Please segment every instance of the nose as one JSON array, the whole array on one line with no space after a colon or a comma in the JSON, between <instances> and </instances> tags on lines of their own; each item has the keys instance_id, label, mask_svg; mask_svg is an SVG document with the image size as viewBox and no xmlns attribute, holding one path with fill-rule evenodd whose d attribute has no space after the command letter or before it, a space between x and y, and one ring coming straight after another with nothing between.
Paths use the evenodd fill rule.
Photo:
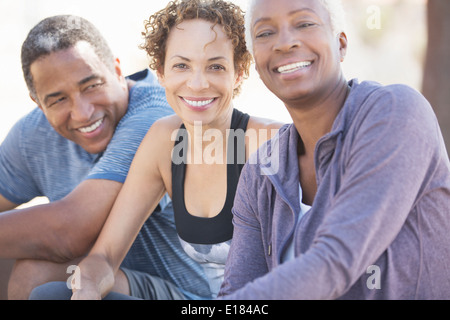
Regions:
<instances>
[{"instance_id":1,"label":"nose","mask_svg":"<svg viewBox=\"0 0 450 320\"><path fill-rule=\"evenodd\" d=\"M194 70L188 80L187 84L189 88L195 91L200 91L209 87L209 82L207 76L203 70Z\"/></svg>"},{"instance_id":2,"label":"nose","mask_svg":"<svg viewBox=\"0 0 450 320\"><path fill-rule=\"evenodd\" d=\"M295 48L299 48L301 45L301 41L297 35L288 27L284 27L279 30L277 40L274 46L274 50L276 51L283 52L287 52Z\"/></svg>"},{"instance_id":3,"label":"nose","mask_svg":"<svg viewBox=\"0 0 450 320\"><path fill-rule=\"evenodd\" d=\"M88 100L84 99L80 96L77 96L73 98L73 102L71 110L71 118L76 121L82 123L89 122L91 119L94 112L94 106Z\"/></svg>"}]
</instances>

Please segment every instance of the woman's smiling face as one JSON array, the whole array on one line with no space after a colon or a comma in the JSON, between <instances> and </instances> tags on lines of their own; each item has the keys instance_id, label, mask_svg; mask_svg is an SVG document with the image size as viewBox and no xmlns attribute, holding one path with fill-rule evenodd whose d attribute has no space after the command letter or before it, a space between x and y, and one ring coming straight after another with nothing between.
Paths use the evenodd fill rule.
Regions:
<instances>
[{"instance_id":1,"label":"woman's smiling face","mask_svg":"<svg viewBox=\"0 0 450 320\"><path fill-rule=\"evenodd\" d=\"M220 25L213 26L212 23L199 19L187 20L172 29L167 42L166 55L163 71L158 72L159 81L165 88L168 102L185 123L193 124L197 121L201 121L205 125L213 125L216 120L229 119L223 114L230 114L232 107L232 101L234 90L242 80L235 70L234 57L234 49L231 40L227 38Z\"/></svg>"},{"instance_id":2,"label":"woman's smiling face","mask_svg":"<svg viewBox=\"0 0 450 320\"><path fill-rule=\"evenodd\" d=\"M257 0L252 9L252 20L250 24L250 33L252 37L254 58L259 75L267 87L283 101L287 103L313 96L318 93L325 92L335 86L342 75L340 64L345 56L347 41L344 32L337 35L333 32L329 12L318 0Z\"/></svg>"}]
</instances>

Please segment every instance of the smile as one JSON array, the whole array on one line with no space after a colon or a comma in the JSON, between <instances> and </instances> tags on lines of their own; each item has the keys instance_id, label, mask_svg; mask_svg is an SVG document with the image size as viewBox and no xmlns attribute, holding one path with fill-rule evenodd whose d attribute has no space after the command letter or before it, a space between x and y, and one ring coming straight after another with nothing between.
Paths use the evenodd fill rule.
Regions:
<instances>
[{"instance_id":1,"label":"smile","mask_svg":"<svg viewBox=\"0 0 450 320\"><path fill-rule=\"evenodd\" d=\"M299 62L286 65L278 67L276 70L279 73L285 74L292 73L299 70L310 66L313 63L310 61L306 61L302 62Z\"/></svg>"},{"instance_id":2,"label":"smile","mask_svg":"<svg viewBox=\"0 0 450 320\"><path fill-rule=\"evenodd\" d=\"M101 119L99 120L90 126L86 127L80 128L78 130L83 133L90 133L94 131L98 128L100 127L103 122L104 119Z\"/></svg>"},{"instance_id":3,"label":"smile","mask_svg":"<svg viewBox=\"0 0 450 320\"><path fill-rule=\"evenodd\" d=\"M195 100L197 101L186 99L187 98L182 98L187 104L193 107L200 108L206 106L210 104L215 100L214 98L206 100Z\"/></svg>"}]
</instances>

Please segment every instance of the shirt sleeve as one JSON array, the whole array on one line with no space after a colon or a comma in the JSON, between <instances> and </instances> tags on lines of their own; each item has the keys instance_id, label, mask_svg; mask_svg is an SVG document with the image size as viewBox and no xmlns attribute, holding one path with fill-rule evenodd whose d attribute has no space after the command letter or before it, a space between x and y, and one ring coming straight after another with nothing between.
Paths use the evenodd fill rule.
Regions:
<instances>
[{"instance_id":1,"label":"shirt sleeve","mask_svg":"<svg viewBox=\"0 0 450 320\"><path fill-rule=\"evenodd\" d=\"M268 268L265 256L265 250L262 238L262 232L261 225L255 213L258 211L255 201L258 196L255 192L259 189L254 185L257 175L250 169L256 169L256 165L252 165L246 164L243 168L236 193L233 211L233 217L234 233L230 250L225 270L225 275L223 284L219 293L219 297L227 296L231 294L257 278L262 276L268 272Z\"/></svg>"},{"instance_id":2,"label":"shirt sleeve","mask_svg":"<svg viewBox=\"0 0 450 320\"><path fill-rule=\"evenodd\" d=\"M130 167L131 163L140 144L153 123L160 118L174 113L166 101L164 89L151 79L150 83L137 84L132 90L130 98L129 109L127 113L117 126L116 131L111 141L106 150L98 162L91 171L86 179L102 179L111 180L124 183Z\"/></svg>"},{"instance_id":3,"label":"shirt sleeve","mask_svg":"<svg viewBox=\"0 0 450 320\"><path fill-rule=\"evenodd\" d=\"M22 140L23 128L25 125L26 118L23 118L14 125L3 142L0 146L0 192L5 198L14 203L19 205L30 201L34 198L41 195L39 190L29 171L25 157L25 152Z\"/></svg>"},{"instance_id":4,"label":"shirt sleeve","mask_svg":"<svg viewBox=\"0 0 450 320\"><path fill-rule=\"evenodd\" d=\"M284 263L265 275L249 283L225 298L234 300L249 299L335 299L343 295L365 271L367 267L375 262L397 236L422 190L429 182L434 165L438 138L436 121L427 102L411 90L406 90L402 87L397 87L395 91L382 92L371 97L366 103L368 112L353 138L345 137L351 145L342 177L340 190L334 197L332 206L326 209L325 217L315 235L314 244L309 250L294 259ZM261 211L260 216L269 214ZM246 267L251 264L244 261ZM232 259L238 259L235 254ZM244 241L239 244L245 246ZM243 232L239 227L238 232Z\"/></svg>"}]
</instances>

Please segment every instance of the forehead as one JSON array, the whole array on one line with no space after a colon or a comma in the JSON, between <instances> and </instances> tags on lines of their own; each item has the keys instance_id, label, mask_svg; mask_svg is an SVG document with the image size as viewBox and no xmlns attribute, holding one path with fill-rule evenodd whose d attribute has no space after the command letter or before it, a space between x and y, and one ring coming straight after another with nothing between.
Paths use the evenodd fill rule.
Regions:
<instances>
[{"instance_id":1,"label":"forehead","mask_svg":"<svg viewBox=\"0 0 450 320\"><path fill-rule=\"evenodd\" d=\"M69 60L74 58L79 60L90 61L100 61L100 58L91 44L87 42L83 41L79 41L73 46L63 50L57 51L49 55L55 54L53 56L60 56L62 59L64 55Z\"/></svg>"},{"instance_id":2,"label":"forehead","mask_svg":"<svg viewBox=\"0 0 450 320\"><path fill-rule=\"evenodd\" d=\"M250 7L251 27L256 22L262 19L267 20L271 20L284 19L288 16L300 12L309 13L310 15L314 15L329 23L329 13L320 1L316 0L253 0Z\"/></svg>"},{"instance_id":3,"label":"forehead","mask_svg":"<svg viewBox=\"0 0 450 320\"><path fill-rule=\"evenodd\" d=\"M57 51L42 57L34 62L31 66L30 70L32 75L34 84L38 93L44 91L55 90L59 90L71 83L77 83L81 80L93 74L102 74L108 70L104 64L97 55L90 44L83 42L79 42L73 47L63 50Z\"/></svg>"},{"instance_id":4,"label":"forehead","mask_svg":"<svg viewBox=\"0 0 450 320\"><path fill-rule=\"evenodd\" d=\"M31 65L31 71L34 77L37 70L41 70L47 68L49 72L54 72L58 70L58 68L63 68L68 67L74 64L84 64L89 65L93 67L99 67L103 64L100 59L91 45L86 42L78 42L76 45L67 49L60 50L41 57L37 60Z\"/></svg>"},{"instance_id":5,"label":"forehead","mask_svg":"<svg viewBox=\"0 0 450 320\"><path fill-rule=\"evenodd\" d=\"M169 35L166 49L168 53L174 51L182 51L186 53L190 51L199 52L204 52L214 50L221 50L223 55L228 53L232 53L233 49L231 40L227 36L223 30L221 25L215 25L212 23L202 19L194 19L192 20L187 20L172 28Z\"/></svg>"}]
</instances>

